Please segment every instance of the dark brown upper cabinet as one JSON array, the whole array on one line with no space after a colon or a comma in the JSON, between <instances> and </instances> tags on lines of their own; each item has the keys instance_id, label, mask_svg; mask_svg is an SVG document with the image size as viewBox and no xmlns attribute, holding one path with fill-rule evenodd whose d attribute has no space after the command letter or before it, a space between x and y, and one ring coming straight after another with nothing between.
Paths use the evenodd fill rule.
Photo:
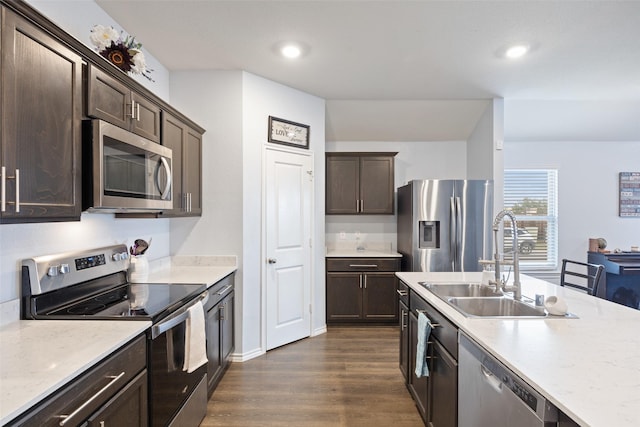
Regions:
<instances>
[{"instance_id":1,"label":"dark brown upper cabinet","mask_svg":"<svg viewBox=\"0 0 640 427\"><path fill-rule=\"evenodd\" d=\"M2 6L1 61L1 102L0 163L4 190L1 196L0 223L13 223L79 220L81 211L81 166L82 74L82 60L80 56L38 27L6 8Z\"/></svg>"},{"instance_id":2,"label":"dark brown upper cabinet","mask_svg":"<svg viewBox=\"0 0 640 427\"><path fill-rule=\"evenodd\" d=\"M173 155L173 193L174 207L172 211L163 211L162 216L200 216L202 212L202 192L201 188L202 176L202 134L171 114L163 112L162 119L162 144L172 149Z\"/></svg>"},{"instance_id":3,"label":"dark brown upper cabinet","mask_svg":"<svg viewBox=\"0 0 640 427\"><path fill-rule=\"evenodd\" d=\"M345 214L349 215L372 214L394 214L394 158L397 153L382 152L366 153L340 152L342 153L326 153L326 214Z\"/></svg>"},{"instance_id":4,"label":"dark brown upper cabinet","mask_svg":"<svg viewBox=\"0 0 640 427\"><path fill-rule=\"evenodd\" d=\"M152 141L160 143L161 111L159 106L132 90L126 85L97 68L90 65L88 69L87 84L87 116L98 118L133 132Z\"/></svg>"}]
</instances>

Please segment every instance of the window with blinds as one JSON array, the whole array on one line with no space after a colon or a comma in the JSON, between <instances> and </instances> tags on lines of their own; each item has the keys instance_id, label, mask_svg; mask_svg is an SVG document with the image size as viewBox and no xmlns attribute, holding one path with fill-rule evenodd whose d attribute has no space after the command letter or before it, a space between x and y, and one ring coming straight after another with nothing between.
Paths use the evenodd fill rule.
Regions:
<instances>
[{"instance_id":1,"label":"window with blinds","mask_svg":"<svg viewBox=\"0 0 640 427\"><path fill-rule=\"evenodd\" d=\"M521 267L529 269L542 268L555 268L557 264L558 241L557 224L557 195L558 191L557 170L513 170L505 170L504 181L504 207L513 211L516 216L518 224L518 248ZM512 231L509 223L505 223L504 249L506 257L513 250L513 244Z\"/></svg>"}]
</instances>

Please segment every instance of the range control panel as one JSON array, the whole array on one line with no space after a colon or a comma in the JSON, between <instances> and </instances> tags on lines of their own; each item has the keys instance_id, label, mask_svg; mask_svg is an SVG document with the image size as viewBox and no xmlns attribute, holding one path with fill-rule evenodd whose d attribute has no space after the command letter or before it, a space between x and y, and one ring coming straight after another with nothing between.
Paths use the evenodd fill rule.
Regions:
<instances>
[{"instance_id":1,"label":"range control panel","mask_svg":"<svg viewBox=\"0 0 640 427\"><path fill-rule=\"evenodd\" d=\"M42 256L22 260L23 278L23 289L28 279L32 296L62 288L115 273L128 271L130 261L127 247L123 244L81 251Z\"/></svg>"}]
</instances>

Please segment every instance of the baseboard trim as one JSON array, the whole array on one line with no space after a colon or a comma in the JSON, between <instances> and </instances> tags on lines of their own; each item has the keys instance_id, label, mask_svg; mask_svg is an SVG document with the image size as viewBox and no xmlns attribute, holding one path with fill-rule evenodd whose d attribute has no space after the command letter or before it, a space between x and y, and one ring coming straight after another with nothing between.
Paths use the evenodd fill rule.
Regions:
<instances>
[{"instance_id":1,"label":"baseboard trim","mask_svg":"<svg viewBox=\"0 0 640 427\"><path fill-rule=\"evenodd\" d=\"M260 348L258 348L248 352L240 354L238 353L233 353L230 358L232 362L244 362L260 356L267 353Z\"/></svg>"}]
</instances>

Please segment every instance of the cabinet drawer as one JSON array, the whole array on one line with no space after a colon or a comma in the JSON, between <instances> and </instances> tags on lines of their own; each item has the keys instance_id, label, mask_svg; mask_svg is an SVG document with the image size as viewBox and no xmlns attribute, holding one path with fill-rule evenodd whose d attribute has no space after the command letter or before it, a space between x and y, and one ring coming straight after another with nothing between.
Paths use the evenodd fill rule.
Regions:
<instances>
[{"instance_id":1,"label":"cabinet drawer","mask_svg":"<svg viewBox=\"0 0 640 427\"><path fill-rule=\"evenodd\" d=\"M61 420L59 415L67 415L74 414L73 418L69 420L69 425L78 425L90 416L118 392L141 371L146 368L146 336L141 336L60 390L54 395L46 399L24 416L8 424L10 426L37 426L41 427L58 426Z\"/></svg>"},{"instance_id":2,"label":"cabinet drawer","mask_svg":"<svg viewBox=\"0 0 640 427\"><path fill-rule=\"evenodd\" d=\"M364 272L385 271L392 272L399 271L399 258L327 258L327 271L351 271Z\"/></svg>"},{"instance_id":3,"label":"cabinet drawer","mask_svg":"<svg viewBox=\"0 0 640 427\"><path fill-rule=\"evenodd\" d=\"M399 300L403 302L408 308L409 305L409 286L400 280L398 280L398 290Z\"/></svg>"},{"instance_id":4,"label":"cabinet drawer","mask_svg":"<svg viewBox=\"0 0 640 427\"><path fill-rule=\"evenodd\" d=\"M410 292L410 309L417 317L419 310L424 311L431 323L439 325L432 329L431 335L440 341L440 342L457 361L457 333L458 331L456 326L452 323L443 315L419 296L413 292Z\"/></svg>"}]
</instances>

